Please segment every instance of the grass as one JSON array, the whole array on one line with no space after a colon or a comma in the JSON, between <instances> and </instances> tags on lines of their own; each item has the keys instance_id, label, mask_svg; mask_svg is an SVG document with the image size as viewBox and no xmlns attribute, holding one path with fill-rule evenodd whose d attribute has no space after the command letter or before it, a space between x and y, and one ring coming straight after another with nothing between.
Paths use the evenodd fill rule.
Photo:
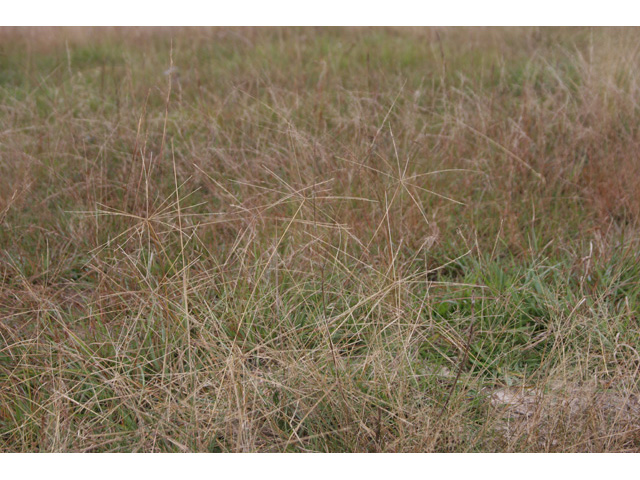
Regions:
<instances>
[{"instance_id":1,"label":"grass","mask_svg":"<svg viewBox=\"0 0 640 480\"><path fill-rule=\"evenodd\" d=\"M640 164L638 31L634 29L2 29L0 38L0 450L7 452L84 451L305 452L638 451L640 444L638 397ZM521 392L504 401L504 392Z\"/></svg>"}]
</instances>

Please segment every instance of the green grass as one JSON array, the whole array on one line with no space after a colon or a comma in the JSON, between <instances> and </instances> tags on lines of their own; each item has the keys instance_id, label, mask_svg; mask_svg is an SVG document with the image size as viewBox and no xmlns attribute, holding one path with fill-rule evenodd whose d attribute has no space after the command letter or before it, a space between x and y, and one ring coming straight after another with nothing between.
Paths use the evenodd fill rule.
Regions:
<instances>
[{"instance_id":1,"label":"green grass","mask_svg":"<svg viewBox=\"0 0 640 480\"><path fill-rule=\"evenodd\" d=\"M8 452L55 451L247 451L304 452L636 451L640 448L638 399L640 278L639 238L640 192L637 30L628 29L269 29L68 29L3 31L0 41L0 450ZM540 392L534 410L514 415L491 399L504 387Z\"/></svg>"}]
</instances>

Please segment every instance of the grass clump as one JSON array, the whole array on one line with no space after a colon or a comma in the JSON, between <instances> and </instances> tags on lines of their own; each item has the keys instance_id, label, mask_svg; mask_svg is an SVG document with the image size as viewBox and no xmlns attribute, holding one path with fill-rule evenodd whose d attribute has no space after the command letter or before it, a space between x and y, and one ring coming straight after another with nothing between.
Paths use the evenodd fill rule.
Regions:
<instances>
[{"instance_id":1,"label":"grass clump","mask_svg":"<svg viewBox=\"0 0 640 480\"><path fill-rule=\"evenodd\" d=\"M639 188L636 29L277 29L7 29L0 33L0 443L1 451L252 451L301 452L638 451L638 428Z\"/></svg>"}]
</instances>

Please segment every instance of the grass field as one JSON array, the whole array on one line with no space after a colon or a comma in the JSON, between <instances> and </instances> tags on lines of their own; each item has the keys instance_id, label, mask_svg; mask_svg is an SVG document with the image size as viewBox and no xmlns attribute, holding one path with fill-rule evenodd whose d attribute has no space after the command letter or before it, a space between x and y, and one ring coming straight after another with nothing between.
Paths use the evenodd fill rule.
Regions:
<instances>
[{"instance_id":1,"label":"grass field","mask_svg":"<svg viewBox=\"0 0 640 480\"><path fill-rule=\"evenodd\" d=\"M640 235L640 31L631 29L358 29L0 29L0 450L6 452L82 451L321 452L640 451Z\"/></svg>"}]
</instances>

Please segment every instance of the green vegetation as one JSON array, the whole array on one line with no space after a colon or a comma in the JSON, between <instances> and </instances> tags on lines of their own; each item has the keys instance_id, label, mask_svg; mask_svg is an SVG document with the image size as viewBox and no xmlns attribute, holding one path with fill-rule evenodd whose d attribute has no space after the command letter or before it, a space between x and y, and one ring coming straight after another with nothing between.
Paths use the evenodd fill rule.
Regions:
<instances>
[{"instance_id":1,"label":"green vegetation","mask_svg":"<svg viewBox=\"0 0 640 480\"><path fill-rule=\"evenodd\" d=\"M252 451L303 452L637 451L640 447L639 377L640 241L640 66L637 29L194 29L0 29L0 451L50 451Z\"/></svg>"}]
</instances>

